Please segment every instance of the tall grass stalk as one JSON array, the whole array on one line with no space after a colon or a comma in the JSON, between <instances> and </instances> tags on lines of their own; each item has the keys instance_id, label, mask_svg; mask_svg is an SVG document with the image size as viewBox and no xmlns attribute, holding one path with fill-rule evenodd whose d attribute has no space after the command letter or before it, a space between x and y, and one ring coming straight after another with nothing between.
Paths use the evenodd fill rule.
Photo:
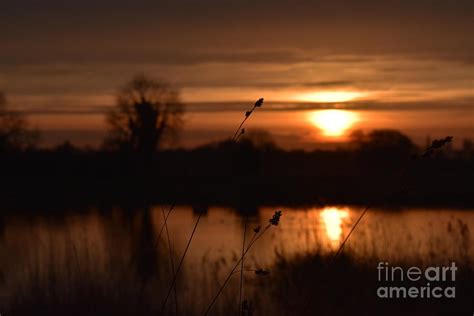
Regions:
<instances>
[{"instance_id":1,"label":"tall grass stalk","mask_svg":"<svg viewBox=\"0 0 474 316\"><path fill-rule=\"evenodd\" d=\"M241 315L242 303L243 280L244 268L244 256L246 240L248 221L249 220L248 215L246 215L245 220L243 238L242 246L242 250L241 257L242 255L241 265L240 276L239 295L239 302L238 315Z\"/></svg>"},{"instance_id":2,"label":"tall grass stalk","mask_svg":"<svg viewBox=\"0 0 474 316\"><path fill-rule=\"evenodd\" d=\"M161 309L160 315L163 315L166 305L172 290L176 283L177 277L178 274L181 268L191 243L196 231L198 225L201 218L202 214L199 214L191 234L188 240L186 247L175 272L174 271L172 282L169 288Z\"/></svg>"},{"instance_id":3,"label":"tall grass stalk","mask_svg":"<svg viewBox=\"0 0 474 316\"><path fill-rule=\"evenodd\" d=\"M237 141L243 133L244 135L245 130L243 129L242 128L245 123L256 109L257 108L262 106L265 99L261 98L260 99L256 101L252 109L248 111L245 112L245 116L242 122L241 122L234 135L232 138L232 140Z\"/></svg>"},{"instance_id":4,"label":"tall grass stalk","mask_svg":"<svg viewBox=\"0 0 474 316\"><path fill-rule=\"evenodd\" d=\"M227 284L243 260L243 259L255 242L267 231L270 226L269 224L262 232L258 237L254 238L253 237L253 242L249 243L249 244L246 249L243 253L230 272L216 294L207 308L204 315L208 315L213 306L216 302L222 292L225 288Z\"/></svg>"},{"instance_id":5,"label":"tall grass stalk","mask_svg":"<svg viewBox=\"0 0 474 316\"><path fill-rule=\"evenodd\" d=\"M176 271L173 272L173 277L172 282L169 288L161 309L160 315L162 315L166 307L167 302L173 288L175 289L175 296L176 294L176 290L175 283L176 285L177 276L182 266L183 262L188 250L196 230L201 217L201 213L199 215L187 244L186 248L182 256ZM263 105L264 99L260 97L255 103L253 107L250 111L245 111L245 116L243 120L240 124L231 140L237 142L241 135L246 131L242 128L248 119L255 110ZM158 242L164 227L166 227L167 222L165 218L165 222L156 241L156 245ZM245 245L244 243L242 258L243 258L248 250L244 251ZM172 255L170 252L170 256Z\"/></svg>"},{"instance_id":6,"label":"tall grass stalk","mask_svg":"<svg viewBox=\"0 0 474 316\"><path fill-rule=\"evenodd\" d=\"M176 203L175 203L171 205L169 210L165 217L164 222L161 227L160 231L155 240L153 244L153 249L155 249L158 245L159 241L164 230L167 225L167 220L171 213L174 209L176 205Z\"/></svg>"},{"instance_id":7,"label":"tall grass stalk","mask_svg":"<svg viewBox=\"0 0 474 316\"><path fill-rule=\"evenodd\" d=\"M355 223L351 228L351 229L347 235L344 239L334 256L334 259L338 257L341 254L344 247L346 243L355 229L358 225L362 219L369 210L371 207L371 205L369 203L359 217Z\"/></svg>"},{"instance_id":8,"label":"tall grass stalk","mask_svg":"<svg viewBox=\"0 0 474 316\"><path fill-rule=\"evenodd\" d=\"M269 221L270 223L260 232L260 228L254 229L254 235L242 255L231 270L223 283L207 308L204 314L205 316L208 315L212 308L223 291L231 278L243 260L246 255L250 250L255 243L260 239L271 226L277 226L279 222L281 215L281 211L277 211Z\"/></svg>"},{"instance_id":9,"label":"tall grass stalk","mask_svg":"<svg viewBox=\"0 0 474 316\"><path fill-rule=\"evenodd\" d=\"M175 272L173 255L172 250L171 242L167 223L167 218L165 214L165 211L162 207L162 211L164 222L168 245L171 269L173 276ZM175 311L175 315L177 316L178 314L178 305L177 292L176 283L173 288L174 288Z\"/></svg>"},{"instance_id":10,"label":"tall grass stalk","mask_svg":"<svg viewBox=\"0 0 474 316\"><path fill-rule=\"evenodd\" d=\"M154 241L151 249L156 249L161 238L161 236L165 228L165 223L166 225L169 216L174 209L176 205L175 203L170 206L170 208L167 213L166 216L165 221L162 225L158 234ZM137 258L137 256L132 256L130 259L129 265L132 266Z\"/></svg>"}]
</instances>

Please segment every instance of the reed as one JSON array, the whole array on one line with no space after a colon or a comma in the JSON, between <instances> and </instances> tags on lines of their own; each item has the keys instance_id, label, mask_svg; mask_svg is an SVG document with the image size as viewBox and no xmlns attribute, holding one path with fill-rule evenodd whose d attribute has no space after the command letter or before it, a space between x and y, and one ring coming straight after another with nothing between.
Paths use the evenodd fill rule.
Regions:
<instances>
[{"instance_id":1,"label":"reed","mask_svg":"<svg viewBox=\"0 0 474 316\"><path fill-rule=\"evenodd\" d=\"M188 240L187 245L176 270L173 274L172 282L169 288L161 309L160 315L162 315L164 311L171 292L174 287L175 291L175 297L177 297L175 283L176 285L177 276L182 266L182 264L189 248L194 235L201 217L200 213L196 222L192 232ZM263 98L259 98L255 103L252 109L245 112L245 116L236 131L231 141L237 142L241 135L245 133L244 125L251 115L257 108L262 107L264 100ZM155 242L157 244L162 232L164 227L168 227L167 226L166 216L165 221L159 234ZM178 309L176 304L176 314ZM171 252L169 256L172 256ZM245 244L245 239L243 243ZM168 213L168 216L171 211ZM243 248L245 248L244 244ZM169 241L169 235L168 238Z\"/></svg>"},{"instance_id":2,"label":"reed","mask_svg":"<svg viewBox=\"0 0 474 316\"><path fill-rule=\"evenodd\" d=\"M194 236L198 225L201 218L201 214L199 214L191 234L189 238L183 254L181 258L175 273L173 275L172 281L170 286L168 289L167 294L161 308L160 315L163 315L168 300L170 296L172 290L176 283L178 273L182 267L184 260L189 249Z\"/></svg>"},{"instance_id":3,"label":"reed","mask_svg":"<svg viewBox=\"0 0 474 316\"><path fill-rule=\"evenodd\" d=\"M232 138L232 140L237 141L239 137L245 133L245 129L243 129L243 127L245 123L256 109L262 107L264 100L264 98L260 98L260 99L256 101L252 109L248 111L245 112L245 116L242 122L241 122L234 135Z\"/></svg>"},{"instance_id":4,"label":"reed","mask_svg":"<svg viewBox=\"0 0 474 316\"><path fill-rule=\"evenodd\" d=\"M245 218L244 229L242 246L242 250L241 254L242 258L241 263L240 277L239 292L239 300L238 315L241 315L242 305L242 299L243 283L244 263L244 258L243 258L245 250L248 221L248 215L246 215Z\"/></svg>"},{"instance_id":5,"label":"reed","mask_svg":"<svg viewBox=\"0 0 474 316\"><path fill-rule=\"evenodd\" d=\"M167 218L165 214L165 210L162 207L162 213L164 221L165 229L167 238L169 253L171 271L174 276L175 273L174 262L170 237L167 222ZM176 284L173 286L174 290L175 312L176 315L178 315L178 306L177 291Z\"/></svg>"},{"instance_id":6,"label":"reed","mask_svg":"<svg viewBox=\"0 0 474 316\"><path fill-rule=\"evenodd\" d=\"M276 211L270 220L268 225L261 232L260 226L254 230L254 235L242 255L228 274L226 278L216 294L213 298L211 302L208 306L204 314L204 315L208 315L214 305L223 291L236 270L239 266L246 255L250 250L255 243L268 231L271 226L278 226L282 213L281 211Z\"/></svg>"}]
</instances>

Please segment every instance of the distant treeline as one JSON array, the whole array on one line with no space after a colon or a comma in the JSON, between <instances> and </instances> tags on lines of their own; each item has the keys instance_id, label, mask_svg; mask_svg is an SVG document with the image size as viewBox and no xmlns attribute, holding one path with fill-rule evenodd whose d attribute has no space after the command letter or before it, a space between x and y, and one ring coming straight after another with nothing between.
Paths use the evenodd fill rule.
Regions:
<instances>
[{"instance_id":1,"label":"distant treeline","mask_svg":"<svg viewBox=\"0 0 474 316\"><path fill-rule=\"evenodd\" d=\"M474 206L474 190L471 182L474 177L474 151L468 147L456 151L447 146L427 157L422 157L423 149L417 147L403 134L390 130L378 130L366 135L358 134L348 148L330 151L284 151L264 137L242 138L239 142L223 141L192 149L163 150L155 153L151 160L143 160L143 156L130 151L82 150L67 143L54 149L33 149L20 152L4 153L0 155L1 193L3 203L14 206L23 204L44 205L64 204L78 207L85 204L116 203L155 203L160 202L193 204L204 211L208 205L222 204L231 205L243 210L248 210L261 205L308 205L334 203L376 204L381 205Z\"/></svg>"}]
</instances>

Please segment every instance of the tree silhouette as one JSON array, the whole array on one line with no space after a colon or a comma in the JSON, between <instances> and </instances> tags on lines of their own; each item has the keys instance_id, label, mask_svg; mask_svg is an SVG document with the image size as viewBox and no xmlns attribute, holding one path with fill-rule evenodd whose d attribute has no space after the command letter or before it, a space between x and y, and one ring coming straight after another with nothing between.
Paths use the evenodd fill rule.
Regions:
<instances>
[{"instance_id":1,"label":"tree silhouette","mask_svg":"<svg viewBox=\"0 0 474 316\"><path fill-rule=\"evenodd\" d=\"M3 152L23 150L33 147L39 141L39 135L38 131L30 129L27 121L23 115L19 113L10 111L7 107L7 100L3 92L0 91L0 152Z\"/></svg>"},{"instance_id":2,"label":"tree silhouette","mask_svg":"<svg viewBox=\"0 0 474 316\"><path fill-rule=\"evenodd\" d=\"M359 130L354 131L351 135L352 140L360 150L368 152L382 152L384 155L391 154L398 156L410 157L410 156L416 149L416 147L409 137L396 130L386 129L380 129L378 130L374 130L367 134L365 134Z\"/></svg>"},{"instance_id":3,"label":"tree silhouette","mask_svg":"<svg viewBox=\"0 0 474 316\"><path fill-rule=\"evenodd\" d=\"M152 157L154 152L162 146L165 141L172 141L176 139L177 134L182 126L182 117L184 113L184 104L180 103L179 93L175 90L167 83L163 81L158 81L145 75L139 75L135 77L119 90L115 107L108 113L106 121L109 128L109 133L105 142L105 146L110 149L130 151L137 153L143 157L148 158Z\"/></svg>"},{"instance_id":4,"label":"tree silhouette","mask_svg":"<svg viewBox=\"0 0 474 316\"><path fill-rule=\"evenodd\" d=\"M359 152L364 165L370 172L377 173L381 170L390 171L396 171L405 166L406 164L417 151L416 145L405 135L397 130L385 129L378 130L374 130L365 135L362 131L354 131L351 136L353 144L355 145Z\"/></svg>"}]
</instances>

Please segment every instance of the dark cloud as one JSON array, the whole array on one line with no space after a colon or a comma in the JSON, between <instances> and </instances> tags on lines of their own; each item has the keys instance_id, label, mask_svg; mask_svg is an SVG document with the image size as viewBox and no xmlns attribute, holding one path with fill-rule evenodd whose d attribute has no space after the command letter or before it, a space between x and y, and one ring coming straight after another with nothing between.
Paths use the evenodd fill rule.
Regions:
<instances>
[{"instance_id":1,"label":"dark cloud","mask_svg":"<svg viewBox=\"0 0 474 316\"><path fill-rule=\"evenodd\" d=\"M288 62L312 60L334 54L356 56L390 54L428 55L435 57L471 61L474 54L474 43L471 39L471 31L474 27L474 0L420 0L406 1L394 0L326 1L310 0L282 1L274 0L248 1L244 0L170 1L93 1L21 0L2 3L0 14L0 38L1 42L0 59L5 63L34 63L49 61L88 62L92 61L141 62L159 62L173 64L190 64L213 61L218 62Z\"/></svg>"},{"instance_id":2,"label":"dark cloud","mask_svg":"<svg viewBox=\"0 0 474 316\"><path fill-rule=\"evenodd\" d=\"M164 78L181 87L184 95L202 100L207 97L199 89L217 95L221 93L233 101L236 94L261 91L282 99L293 92L346 89L381 92L407 97L423 93L451 92L461 98L472 88L474 47L470 32L474 29L474 0L385 0L333 1L311 0L282 1L278 0L176 0L108 1L18 0L2 3L0 14L0 87L15 99L31 101L38 96L36 104L59 103L72 99L77 103L100 103L107 94L113 102L114 90L135 73L144 72Z\"/></svg>"},{"instance_id":3,"label":"dark cloud","mask_svg":"<svg viewBox=\"0 0 474 316\"><path fill-rule=\"evenodd\" d=\"M158 48L160 49L148 51L144 50L135 51L118 51L110 55L105 52L95 51L77 51L68 53L62 52L46 56L31 54L13 54L8 55L7 52L0 53L4 55L4 59L0 60L0 65L4 69L10 69L26 65L54 64L54 71L59 72L65 72L70 71L64 67L65 63L80 66L84 64L97 63L107 64L114 63L150 63L168 65L193 65L205 63L246 63L279 64L310 62L345 63L355 63L366 62L372 60L373 56L351 56L335 55L323 52L293 48L283 48L267 49L263 48L249 49L232 49L227 50L223 48L219 50L210 48L205 49L201 48L185 50L181 50L172 51L166 48ZM59 66L63 66L62 70Z\"/></svg>"}]
</instances>

